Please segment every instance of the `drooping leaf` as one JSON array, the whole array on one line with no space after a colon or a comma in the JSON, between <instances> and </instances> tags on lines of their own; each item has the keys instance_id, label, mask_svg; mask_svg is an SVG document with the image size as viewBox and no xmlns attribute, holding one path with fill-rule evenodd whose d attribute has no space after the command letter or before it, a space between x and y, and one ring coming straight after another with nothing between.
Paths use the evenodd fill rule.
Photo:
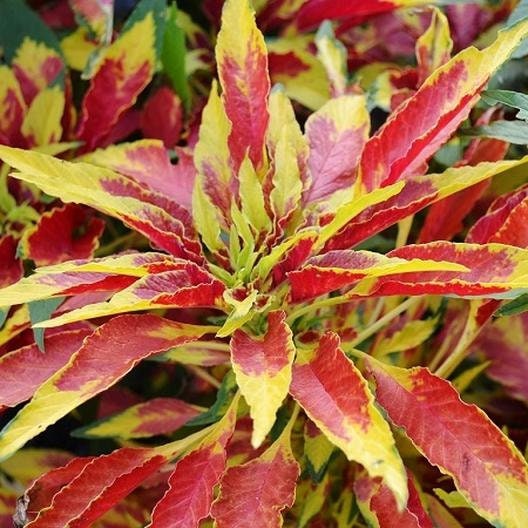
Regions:
<instances>
[{"instance_id":1,"label":"drooping leaf","mask_svg":"<svg viewBox=\"0 0 528 528\"><path fill-rule=\"evenodd\" d=\"M297 359L293 369L293 378L290 391L310 418L327 437L330 441L343 450L348 459L362 463L372 477L381 476L396 498L399 508L403 507L407 500L407 479L402 462L396 450L390 427L374 404L374 399L365 380L359 371L341 350L339 336L330 332L322 337L316 350L299 350Z\"/></svg>"},{"instance_id":2,"label":"drooping leaf","mask_svg":"<svg viewBox=\"0 0 528 528\"><path fill-rule=\"evenodd\" d=\"M143 403L137 404L122 411L75 430L71 435L86 438L99 438L110 437L122 439L142 438L172 433L184 425L192 418L198 415L201 411L197 407L175 398L160 398L151 399Z\"/></svg>"},{"instance_id":3,"label":"drooping leaf","mask_svg":"<svg viewBox=\"0 0 528 528\"><path fill-rule=\"evenodd\" d=\"M145 235L157 246L179 256L188 256L200 251L196 241L191 240L194 233L189 212L170 199L141 187L129 179L110 170L84 163L71 163L32 151L26 151L0 146L0 158L13 167L21 171L12 175L36 185L49 194L58 196L65 202L83 203L110 215L115 216ZM68 186L63 185L64 177L68 175Z\"/></svg>"},{"instance_id":4,"label":"drooping leaf","mask_svg":"<svg viewBox=\"0 0 528 528\"><path fill-rule=\"evenodd\" d=\"M407 370L382 364L369 359L368 364L376 384L376 398L386 411L394 424L403 428L406 434L431 463L438 466L442 472L452 476L457 488L481 516L496 526L506 526L510 528L521 528L528 521L528 511L526 507L528 496L528 468L525 460L513 444L477 406L465 404L450 383L432 374L422 366Z\"/></svg>"},{"instance_id":5,"label":"drooping leaf","mask_svg":"<svg viewBox=\"0 0 528 528\"><path fill-rule=\"evenodd\" d=\"M43 266L60 263L67 260L91 258L99 245L99 238L103 231L105 226L104 222L90 214L88 210L72 204L54 208L43 214L34 228L25 231L21 249L25 257L34 261L37 266Z\"/></svg>"},{"instance_id":6,"label":"drooping leaf","mask_svg":"<svg viewBox=\"0 0 528 528\"><path fill-rule=\"evenodd\" d=\"M253 420L252 446L259 448L275 422L277 411L287 394L291 380L292 364L295 352L291 331L285 322L286 314L281 311L271 311L268 316L268 327L265 336L256 336L249 334L242 330L238 330L234 333L230 343L232 363L238 385L242 394L250 406L250 414Z\"/></svg>"},{"instance_id":7,"label":"drooping leaf","mask_svg":"<svg viewBox=\"0 0 528 528\"><path fill-rule=\"evenodd\" d=\"M364 475L355 480L354 486L359 508L363 516L371 525L386 528L398 528L404 526L410 528L435 528L421 501L420 497L410 475L408 479L409 498L407 504L403 510L399 510L393 495L388 487L377 479Z\"/></svg>"},{"instance_id":8,"label":"drooping leaf","mask_svg":"<svg viewBox=\"0 0 528 528\"><path fill-rule=\"evenodd\" d=\"M127 143L123 143L94 151L79 158L79 160L110 169L126 176L147 187L172 199L178 204L189 210L191 209L191 199L194 180L194 167L188 163L183 154L178 164L173 165L170 160L167 151L159 140L145 139Z\"/></svg>"},{"instance_id":9,"label":"drooping leaf","mask_svg":"<svg viewBox=\"0 0 528 528\"><path fill-rule=\"evenodd\" d=\"M212 432L200 443L198 447L178 462L169 479L169 488L163 497L156 505L153 511L151 524L151 528L197 528L201 520L209 515L213 498L213 489L224 473L226 464L226 445L233 433L235 426L238 403L238 396L232 403L222 420L216 424Z\"/></svg>"},{"instance_id":10,"label":"drooping leaf","mask_svg":"<svg viewBox=\"0 0 528 528\"><path fill-rule=\"evenodd\" d=\"M95 333L85 340L82 346L71 358L69 362L38 388L32 399L0 432L0 459L5 459L34 436L85 401L114 384L129 371L141 360L157 352L161 352L175 346L198 338L210 331L208 327L194 326L177 323L152 315L125 315L113 319L99 328Z\"/></svg>"},{"instance_id":11,"label":"drooping leaf","mask_svg":"<svg viewBox=\"0 0 528 528\"><path fill-rule=\"evenodd\" d=\"M295 495L295 487L299 472L299 466L294 457L290 446L291 422L276 441L261 455L242 465L229 468L221 480L219 496L212 506L211 513L216 522L218 528L244 527L280 528L283 522L281 512L284 508L293 506Z\"/></svg>"}]
</instances>

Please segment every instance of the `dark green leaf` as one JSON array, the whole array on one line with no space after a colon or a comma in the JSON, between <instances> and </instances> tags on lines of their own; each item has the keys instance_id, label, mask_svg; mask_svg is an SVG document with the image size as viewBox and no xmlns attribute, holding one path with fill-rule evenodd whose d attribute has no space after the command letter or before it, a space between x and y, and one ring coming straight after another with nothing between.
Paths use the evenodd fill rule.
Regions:
<instances>
[{"instance_id":1,"label":"dark green leaf","mask_svg":"<svg viewBox=\"0 0 528 528\"><path fill-rule=\"evenodd\" d=\"M168 17L164 37L161 58L164 71L169 78L174 89L179 96L187 112L190 107L190 91L185 70L185 60L187 51L185 40L185 34L183 30L178 24L178 11L175 5L170 5L168 12Z\"/></svg>"},{"instance_id":2,"label":"dark green leaf","mask_svg":"<svg viewBox=\"0 0 528 528\"><path fill-rule=\"evenodd\" d=\"M58 297L49 299L36 301L28 303L29 314L31 323L33 325L46 320L49 319L52 314L55 310L63 301L65 297ZM44 328L33 328L33 332L35 341L40 350L44 352Z\"/></svg>"},{"instance_id":3,"label":"dark green leaf","mask_svg":"<svg viewBox=\"0 0 528 528\"><path fill-rule=\"evenodd\" d=\"M205 412L187 422L185 426L198 426L207 425L215 422L222 418L229 407L232 395L237 387L234 374L231 370L224 378L220 387L218 390L215 403Z\"/></svg>"},{"instance_id":4,"label":"dark green leaf","mask_svg":"<svg viewBox=\"0 0 528 528\"><path fill-rule=\"evenodd\" d=\"M40 18L34 11L29 8L23 0L0 0L0 48L2 48L4 56L7 62L11 62L24 38L28 37L38 42L42 42L62 55L58 40L52 31Z\"/></svg>"},{"instance_id":5,"label":"dark green leaf","mask_svg":"<svg viewBox=\"0 0 528 528\"><path fill-rule=\"evenodd\" d=\"M499 317L518 315L519 314L528 311L528 293L522 295L515 299L505 304L498 309L495 315Z\"/></svg>"}]
</instances>

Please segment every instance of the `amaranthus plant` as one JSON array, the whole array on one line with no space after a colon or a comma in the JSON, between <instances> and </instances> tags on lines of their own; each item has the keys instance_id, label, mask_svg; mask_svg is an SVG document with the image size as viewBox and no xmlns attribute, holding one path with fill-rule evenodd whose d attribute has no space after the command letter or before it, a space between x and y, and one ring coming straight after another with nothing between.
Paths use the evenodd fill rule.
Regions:
<instances>
[{"instance_id":1,"label":"amaranthus plant","mask_svg":"<svg viewBox=\"0 0 528 528\"><path fill-rule=\"evenodd\" d=\"M30 401L14 412L0 434L1 469L16 479L24 462L54 466L23 446L63 417L94 417L87 400L107 395L100 419L77 428L73 435L87 439L113 438L120 447L103 455L112 444L99 444L32 481L17 504L16 525L61 528L65 526L240 527L310 526L453 527L487 521L496 527L523 528L528 525L528 468L524 457L507 435L477 406L459 397L488 365L473 362L480 351L495 364L490 379L509 382L516 398L526 397L512 375L500 370L501 353L492 342L507 331L507 318L489 322L494 313L522 311L528 286L528 251L525 245L526 187L499 197L467 233L467 242L449 242L460 230L459 224L490 181L522 182L528 157L504 160L504 145L475 139L457 166L429 174L427 163L466 121L495 70L506 60L528 32L527 20L505 28L486 49L467 48L450 59L450 46L437 55L435 23L445 30L440 11L420 43L423 76L372 136L367 101L359 86L349 86L341 46L331 35L320 33L319 46L333 91L330 98L300 126L290 100L281 86L271 87L266 47L248 0L226 0L215 49L219 83L213 82L192 154L196 175L192 191L183 171L174 171L159 143L132 142L100 149L71 162L39 152L1 145L0 157L16 178L64 201L86 205L119 220L148 239L155 251L134 251L42 267L0 292L0 307L45 302L54 316L34 326L45 330L44 351L31 344L0 355L0 402L6 408ZM156 361L145 401L112 387L144 366L143 360ZM156 32L156 3L142 4L129 32L151 42ZM428 215L417 244L407 244L416 214L430 206ZM186 373L187 387L172 387L175 364ZM137 58L133 51L119 48L123 62ZM390 235L396 240L388 252L381 247ZM508 348L510 365L515 362L515 342ZM154 69L154 55L143 64ZM522 328L523 317L510 320Z\"/></svg>"}]
</instances>

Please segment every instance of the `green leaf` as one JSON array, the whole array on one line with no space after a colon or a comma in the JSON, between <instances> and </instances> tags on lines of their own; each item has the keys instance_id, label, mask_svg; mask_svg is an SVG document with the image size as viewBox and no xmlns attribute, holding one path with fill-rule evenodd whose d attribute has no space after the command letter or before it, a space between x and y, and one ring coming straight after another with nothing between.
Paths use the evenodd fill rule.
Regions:
<instances>
[{"instance_id":1,"label":"green leaf","mask_svg":"<svg viewBox=\"0 0 528 528\"><path fill-rule=\"evenodd\" d=\"M528 311L528 294L524 294L507 303L502 306L496 311L495 316L500 317L510 316L517 315L526 311Z\"/></svg>"},{"instance_id":2,"label":"green leaf","mask_svg":"<svg viewBox=\"0 0 528 528\"><path fill-rule=\"evenodd\" d=\"M191 102L191 95L185 68L185 60L187 52L185 38L185 33L178 23L178 10L174 4L168 8L168 16L164 35L161 59L164 71L170 79L172 86L181 99L186 111L189 111Z\"/></svg>"},{"instance_id":3,"label":"green leaf","mask_svg":"<svg viewBox=\"0 0 528 528\"><path fill-rule=\"evenodd\" d=\"M528 0L521 0L511 14L506 23L505 27L510 27L512 26L521 20L528 17ZM512 58L520 58L526 56L528 53L528 40L521 43L512 55Z\"/></svg>"},{"instance_id":4,"label":"green leaf","mask_svg":"<svg viewBox=\"0 0 528 528\"><path fill-rule=\"evenodd\" d=\"M494 138L509 142L513 144L522 145L528 145L528 123L524 121L496 121L488 125L466 129L462 129L462 133L467 136Z\"/></svg>"},{"instance_id":5,"label":"green leaf","mask_svg":"<svg viewBox=\"0 0 528 528\"><path fill-rule=\"evenodd\" d=\"M230 403L232 395L237 387L234 373L231 370L224 378L220 387L218 390L215 403L205 412L187 422L185 426L198 426L207 425L218 421L225 415Z\"/></svg>"},{"instance_id":6,"label":"green leaf","mask_svg":"<svg viewBox=\"0 0 528 528\"><path fill-rule=\"evenodd\" d=\"M121 30L121 34L123 34L134 26L136 22L143 20L149 12L152 12L156 29L155 36L155 46L156 56L160 57L162 53L162 48L164 39L165 21L165 0L141 0L134 9Z\"/></svg>"},{"instance_id":7,"label":"green leaf","mask_svg":"<svg viewBox=\"0 0 528 528\"><path fill-rule=\"evenodd\" d=\"M5 60L10 63L15 55L17 50L22 43L25 37L29 37L35 41L44 43L62 56L60 45L58 40L53 32L41 19L33 10L29 8L23 0L0 0L0 48L2 49Z\"/></svg>"},{"instance_id":8,"label":"green leaf","mask_svg":"<svg viewBox=\"0 0 528 528\"><path fill-rule=\"evenodd\" d=\"M484 101L492 106L498 103L520 110L516 117L519 119L528 119L528 95L509 90L488 90L481 95Z\"/></svg>"},{"instance_id":9,"label":"green leaf","mask_svg":"<svg viewBox=\"0 0 528 528\"><path fill-rule=\"evenodd\" d=\"M49 299L35 301L28 303L29 314L31 323L33 325L49 319L51 315L55 310L63 301L65 297L56 297ZM43 352L45 351L44 344L44 328L33 328L33 333L35 341L40 350Z\"/></svg>"},{"instance_id":10,"label":"green leaf","mask_svg":"<svg viewBox=\"0 0 528 528\"><path fill-rule=\"evenodd\" d=\"M0 328L2 328L6 320L9 313L10 308L8 307L6 308L0 309Z\"/></svg>"}]
</instances>

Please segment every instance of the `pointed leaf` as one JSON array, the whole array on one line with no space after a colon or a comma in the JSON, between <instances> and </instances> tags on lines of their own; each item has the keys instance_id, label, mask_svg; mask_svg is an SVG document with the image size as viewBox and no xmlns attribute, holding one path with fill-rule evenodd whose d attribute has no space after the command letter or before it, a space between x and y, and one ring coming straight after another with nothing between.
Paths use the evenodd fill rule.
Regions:
<instances>
[{"instance_id":1,"label":"pointed leaf","mask_svg":"<svg viewBox=\"0 0 528 528\"><path fill-rule=\"evenodd\" d=\"M343 450L348 459L362 463L372 477L381 476L394 494L400 509L407 501L407 479L403 465L396 448L390 428L374 404L374 399L364 378L352 362L348 360L339 346L339 336L328 331L323 337L315 350L299 350L298 357L293 370L293 377L290 392L309 416L330 441Z\"/></svg>"},{"instance_id":2,"label":"pointed leaf","mask_svg":"<svg viewBox=\"0 0 528 528\"><path fill-rule=\"evenodd\" d=\"M198 338L211 331L209 327L204 327L180 324L152 315L126 315L113 319L99 328L95 333L85 340L82 347L74 354L66 365L39 387L33 398L3 429L0 434L0 459L6 458L44 429L90 398L111 386L128 372L141 360L153 354Z\"/></svg>"},{"instance_id":3,"label":"pointed leaf","mask_svg":"<svg viewBox=\"0 0 528 528\"><path fill-rule=\"evenodd\" d=\"M465 49L443 66L435 71L412 97L394 113L386 123L366 145L361 158L361 180L367 191L411 176L416 173L424 162L445 143L466 117L477 101L482 90L492 74L509 56L528 31L528 22L524 21L500 33L495 42L487 48L481 51L474 48Z\"/></svg>"},{"instance_id":4,"label":"pointed leaf","mask_svg":"<svg viewBox=\"0 0 528 528\"><path fill-rule=\"evenodd\" d=\"M181 400L170 398L153 398L143 403L140 403L128 408L123 411L104 418L72 432L73 436L85 438L97 438L112 437L121 439L144 438L159 435L165 435L176 431L194 417L200 414L200 409Z\"/></svg>"},{"instance_id":5,"label":"pointed leaf","mask_svg":"<svg viewBox=\"0 0 528 528\"><path fill-rule=\"evenodd\" d=\"M290 426L281 435L262 455L242 465L229 468L221 480L220 493L212 508L211 512L218 528L250 528L254 527L271 528L280 528L283 522L281 512L284 508L293 506L295 498L295 486L299 473L299 467L292 453L290 443Z\"/></svg>"},{"instance_id":6,"label":"pointed leaf","mask_svg":"<svg viewBox=\"0 0 528 528\"><path fill-rule=\"evenodd\" d=\"M228 0L224 5L221 29L217 37L216 56L220 81L223 91L223 99L226 113L233 126L229 138L229 145L235 171L238 169L247 152L251 161L257 170L263 167L264 159L264 140L269 118L267 103L270 86L267 65L267 53L263 37L255 23L255 17L248 0Z\"/></svg>"},{"instance_id":7,"label":"pointed leaf","mask_svg":"<svg viewBox=\"0 0 528 528\"><path fill-rule=\"evenodd\" d=\"M238 385L242 394L250 406L250 414L253 420L253 426L252 445L256 448L260 446L271 429L276 420L276 413L287 395L291 379L292 365L295 352L291 331L285 322L286 314L281 311L273 311L268 314L268 327L265 335L257 337L240 330L235 331L230 343L232 363Z\"/></svg>"},{"instance_id":8,"label":"pointed leaf","mask_svg":"<svg viewBox=\"0 0 528 528\"><path fill-rule=\"evenodd\" d=\"M97 61L88 90L83 100L82 113L78 135L79 139L85 141L88 149L92 149L100 144L102 140L111 130L125 110L131 107L139 94L151 80L157 66L157 61L161 48L165 10L163 0L142 0L137 6L118 38L97 57ZM141 46L136 46L137 42L141 42Z\"/></svg>"},{"instance_id":9,"label":"pointed leaf","mask_svg":"<svg viewBox=\"0 0 528 528\"><path fill-rule=\"evenodd\" d=\"M361 151L368 138L370 123L370 118L367 110L365 97L358 95L344 95L329 101L309 117L306 123L306 134L310 148L308 163L312 184L307 195L307 202L319 200L327 198L333 193L338 190L350 188L355 180L355 171Z\"/></svg>"},{"instance_id":10,"label":"pointed leaf","mask_svg":"<svg viewBox=\"0 0 528 528\"><path fill-rule=\"evenodd\" d=\"M169 488L163 497L156 505L152 513L152 520L150 526L154 528L197 528L202 520L209 515L213 497L213 488L219 481L225 470L226 462L226 445L233 433L235 427L238 398L236 398L225 415L210 434L200 443L199 447L179 461L169 479Z\"/></svg>"},{"instance_id":11,"label":"pointed leaf","mask_svg":"<svg viewBox=\"0 0 528 528\"><path fill-rule=\"evenodd\" d=\"M393 422L404 429L406 434L431 463L439 467L442 472L453 477L456 487L481 516L496 526L506 526L510 528L522 528L528 521L528 467L525 460L513 444L477 406L465 404L450 383L430 373L427 369L420 367L407 370L382 364L369 359L368 364L377 387L376 398L385 409Z\"/></svg>"},{"instance_id":12,"label":"pointed leaf","mask_svg":"<svg viewBox=\"0 0 528 528\"><path fill-rule=\"evenodd\" d=\"M364 518L373 526L378 526L384 528L434 528L432 521L422 505L418 492L410 475L408 479L409 499L405 508L399 512L394 497L387 486L379 481L368 476L361 476L355 481L354 486L359 508Z\"/></svg>"}]
</instances>

